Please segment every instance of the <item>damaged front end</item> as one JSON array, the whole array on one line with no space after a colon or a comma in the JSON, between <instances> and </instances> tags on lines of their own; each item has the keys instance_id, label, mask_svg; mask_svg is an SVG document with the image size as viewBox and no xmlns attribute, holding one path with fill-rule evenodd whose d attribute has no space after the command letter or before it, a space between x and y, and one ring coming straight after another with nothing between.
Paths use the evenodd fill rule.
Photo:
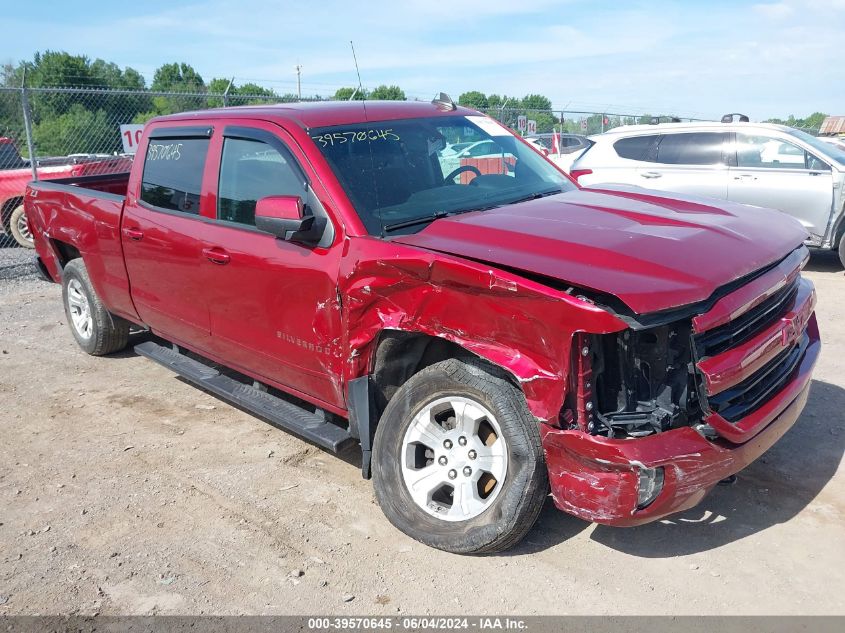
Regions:
<instances>
[{"instance_id":1,"label":"damaged front end","mask_svg":"<svg viewBox=\"0 0 845 633\"><path fill-rule=\"evenodd\" d=\"M589 383L591 400L584 402L586 424L584 429L592 434L610 438L637 438L699 423L703 417L698 398L690 340L691 328L689 323L679 322L645 330L630 329L611 334L579 336L581 344L576 351L580 358L576 362L582 374L586 365L591 376Z\"/></svg>"},{"instance_id":2,"label":"damaged front end","mask_svg":"<svg viewBox=\"0 0 845 633\"><path fill-rule=\"evenodd\" d=\"M725 289L707 302L689 308L685 314L653 315L647 318L626 318L629 328L618 332L597 334L578 332L573 337L569 390L558 428L550 426L541 429L553 496L558 507L585 519L617 526L638 525L695 506L718 481L741 470L769 448L795 423L807 399L812 371L821 348L814 312L815 294L811 283L799 276L805 253L801 248L782 261Z\"/></svg>"}]
</instances>

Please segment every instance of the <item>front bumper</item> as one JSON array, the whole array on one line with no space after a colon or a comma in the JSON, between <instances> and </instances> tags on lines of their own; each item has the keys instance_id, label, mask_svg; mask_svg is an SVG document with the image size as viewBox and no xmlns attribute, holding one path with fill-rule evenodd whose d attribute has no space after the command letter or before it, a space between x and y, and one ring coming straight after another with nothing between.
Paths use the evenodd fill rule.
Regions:
<instances>
[{"instance_id":1,"label":"front bumper","mask_svg":"<svg viewBox=\"0 0 845 633\"><path fill-rule=\"evenodd\" d=\"M558 508L589 521L617 526L633 526L649 522L697 505L719 481L742 470L766 451L789 430L799 417L808 397L812 372L821 348L815 315L811 315L807 330L810 341L801 361L789 383L768 403L766 419L751 437L739 445L724 438L709 440L689 426L637 439L615 440L591 435L582 431L557 429L543 425L542 438L554 502ZM637 509L640 468L664 467L664 485L659 495L645 508Z\"/></svg>"}]
</instances>

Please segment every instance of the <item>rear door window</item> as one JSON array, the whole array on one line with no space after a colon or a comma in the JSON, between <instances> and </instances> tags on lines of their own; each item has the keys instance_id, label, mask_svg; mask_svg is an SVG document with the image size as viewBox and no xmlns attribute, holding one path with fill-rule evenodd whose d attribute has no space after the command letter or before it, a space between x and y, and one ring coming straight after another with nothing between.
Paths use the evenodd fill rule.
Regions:
<instances>
[{"instance_id":1,"label":"rear door window","mask_svg":"<svg viewBox=\"0 0 845 633\"><path fill-rule=\"evenodd\" d=\"M200 211L200 198L203 175L209 144L209 138L152 138L149 142L144 165L140 200L156 208L197 215Z\"/></svg>"},{"instance_id":2,"label":"rear door window","mask_svg":"<svg viewBox=\"0 0 845 633\"><path fill-rule=\"evenodd\" d=\"M653 161L654 157L653 150L660 135L645 135L620 139L615 142L613 146L617 154L622 158L640 161Z\"/></svg>"},{"instance_id":3,"label":"rear door window","mask_svg":"<svg viewBox=\"0 0 845 633\"><path fill-rule=\"evenodd\" d=\"M664 164L681 165L716 165L724 163L723 156L724 145L727 137L725 133L717 133L703 132L701 133L690 133L666 134L660 140L657 151L657 162Z\"/></svg>"}]
</instances>

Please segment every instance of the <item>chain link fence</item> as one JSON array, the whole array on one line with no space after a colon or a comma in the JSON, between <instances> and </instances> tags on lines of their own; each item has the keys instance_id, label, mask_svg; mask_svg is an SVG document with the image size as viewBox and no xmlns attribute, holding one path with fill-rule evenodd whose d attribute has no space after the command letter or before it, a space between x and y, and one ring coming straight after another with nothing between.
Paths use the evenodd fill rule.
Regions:
<instances>
[{"instance_id":1,"label":"chain link fence","mask_svg":"<svg viewBox=\"0 0 845 633\"><path fill-rule=\"evenodd\" d=\"M3 231L0 235L0 248L24 246L30 239L22 208L22 197L28 181L122 172L129 170L137 138L133 130L121 126L140 125L155 116L185 111L240 105L286 102L292 98L261 95L194 93L180 93L80 88L0 88L0 217Z\"/></svg>"},{"instance_id":2,"label":"chain link fence","mask_svg":"<svg viewBox=\"0 0 845 633\"><path fill-rule=\"evenodd\" d=\"M626 114L607 112L597 112L554 110L543 110L505 107L481 109L486 114L498 120L514 130L518 130L528 136L535 134L546 134L555 131L571 134L591 135L603 133L611 129L625 125L646 124L671 121L671 120L687 122L703 120L690 118L678 118L664 115L656 116L649 114ZM520 119L524 119L524 126L520 126Z\"/></svg>"},{"instance_id":3,"label":"chain link fence","mask_svg":"<svg viewBox=\"0 0 845 633\"><path fill-rule=\"evenodd\" d=\"M27 182L35 178L43 180L66 177L121 172L129 169L136 140L133 129L120 126L141 125L154 116L192 110L238 105L279 103L293 100L293 96L255 95L199 92L186 93L84 88L6 88L0 88L0 211L3 231L0 235L0 248L16 246L27 241L28 233L22 213L22 197ZM573 134L594 135L623 125L642 124L669 121L671 117L607 112L585 112L498 107L483 109L485 113L525 135L546 134L556 131Z\"/></svg>"}]
</instances>

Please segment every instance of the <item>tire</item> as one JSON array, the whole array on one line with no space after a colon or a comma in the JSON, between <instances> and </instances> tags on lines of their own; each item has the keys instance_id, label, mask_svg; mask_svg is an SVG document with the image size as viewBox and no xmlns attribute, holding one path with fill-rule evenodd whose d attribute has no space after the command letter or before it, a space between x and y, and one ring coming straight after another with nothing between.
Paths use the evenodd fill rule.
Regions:
<instances>
[{"instance_id":1,"label":"tire","mask_svg":"<svg viewBox=\"0 0 845 633\"><path fill-rule=\"evenodd\" d=\"M519 542L536 522L548 492L548 481L537 421L529 411L522 392L505 378L503 372L474 358L446 360L427 367L408 380L388 403L375 434L373 450L373 479L377 501L390 522L410 537L434 548L461 554L483 554L504 551ZM420 414L436 426L418 423Z\"/></svg>"},{"instance_id":2,"label":"tire","mask_svg":"<svg viewBox=\"0 0 845 633\"><path fill-rule=\"evenodd\" d=\"M838 249L838 253L840 261L845 268L845 234L840 239Z\"/></svg>"},{"instance_id":3,"label":"tire","mask_svg":"<svg viewBox=\"0 0 845 633\"><path fill-rule=\"evenodd\" d=\"M12 212L9 217L9 232L15 240L21 247L28 248L34 248L34 241L32 236L26 223L26 218L22 202Z\"/></svg>"},{"instance_id":4,"label":"tire","mask_svg":"<svg viewBox=\"0 0 845 633\"><path fill-rule=\"evenodd\" d=\"M71 331L79 346L87 353L96 356L100 356L116 352L125 348L128 343L130 325L128 321L111 314L104 306L94 290L84 263L81 258L70 260L63 270L62 295L65 312Z\"/></svg>"}]
</instances>

